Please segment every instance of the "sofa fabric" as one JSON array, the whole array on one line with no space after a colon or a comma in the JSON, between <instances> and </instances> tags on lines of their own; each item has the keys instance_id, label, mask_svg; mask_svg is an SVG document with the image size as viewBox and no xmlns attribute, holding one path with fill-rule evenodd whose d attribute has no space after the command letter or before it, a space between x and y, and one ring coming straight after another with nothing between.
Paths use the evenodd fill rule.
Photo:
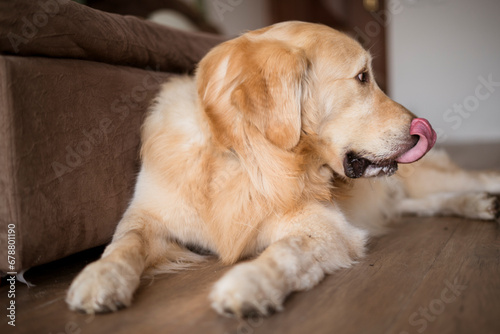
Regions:
<instances>
[{"instance_id":1,"label":"sofa fabric","mask_svg":"<svg viewBox=\"0 0 500 334\"><path fill-rule=\"evenodd\" d=\"M8 225L15 224L16 256L14 271L21 271L108 242L132 195L136 176L139 169L140 127L147 109L160 86L174 73L191 73L196 64L211 47L221 42L224 37L185 33L132 18L101 12L68 1L58 1L59 10L37 34L26 43L18 45L20 51L16 53L8 39L9 32L22 33L23 18L33 17L37 5L53 1L23 1L0 1L0 164L0 272L13 271L7 263L7 243ZM7 12L6 3L11 4Z\"/></svg>"},{"instance_id":2,"label":"sofa fabric","mask_svg":"<svg viewBox=\"0 0 500 334\"><path fill-rule=\"evenodd\" d=\"M122 65L174 72L192 72L196 64L210 48L225 39L221 36L204 33L186 32L170 28L132 16L124 16L99 11L68 0L1 0L0 5L0 52L25 56L42 56L60 58L71 58L98 61L116 65Z\"/></svg>"}]
</instances>

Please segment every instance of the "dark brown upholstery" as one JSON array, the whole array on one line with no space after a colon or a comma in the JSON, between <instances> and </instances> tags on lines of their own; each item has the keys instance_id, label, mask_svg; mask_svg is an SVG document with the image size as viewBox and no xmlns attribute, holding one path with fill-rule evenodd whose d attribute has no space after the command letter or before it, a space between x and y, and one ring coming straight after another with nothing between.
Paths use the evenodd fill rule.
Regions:
<instances>
[{"instance_id":1,"label":"dark brown upholstery","mask_svg":"<svg viewBox=\"0 0 500 334\"><path fill-rule=\"evenodd\" d=\"M173 73L192 72L196 64L211 47L222 41L222 37L177 31L134 18L100 12L72 2L51 0L41 1L0 1L0 85L0 270L9 271L7 263L7 224L16 224L16 271L45 263L108 242L132 195L135 176L139 169L139 141L140 125L147 107L161 84ZM51 16L47 14L48 21L27 43L11 44L14 34L22 37L24 18L32 19L43 3L56 4L59 9Z\"/></svg>"},{"instance_id":2,"label":"dark brown upholstery","mask_svg":"<svg viewBox=\"0 0 500 334\"><path fill-rule=\"evenodd\" d=\"M131 16L124 16L98 11L71 1L61 0L42 0L38 1L20 0L18 1L0 1L0 52L28 56L34 55L92 60L118 65L123 65L167 71L183 72L192 71L195 65L207 50L223 39L219 36L202 33L191 33L168 28Z\"/></svg>"}]
</instances>

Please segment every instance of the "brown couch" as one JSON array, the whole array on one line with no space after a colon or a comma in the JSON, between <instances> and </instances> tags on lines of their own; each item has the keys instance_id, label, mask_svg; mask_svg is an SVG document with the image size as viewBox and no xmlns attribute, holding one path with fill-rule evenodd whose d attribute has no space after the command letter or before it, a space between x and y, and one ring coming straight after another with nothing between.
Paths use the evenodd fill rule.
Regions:
<instances>
[{"instance_id":1,"label":"brown couch","mask_svg":"<svg viewBox=\"0 0 500 334\"><path fill-rule=\"evenodd\" d=\"M173 73L192 73L196 64L209 49L223 40L220 36L198 33L189 33L171 29L133 17L104 13L66 0L16 1L0 1L0 270L4 272L24 270L108 242L132 195L135 178L139 168L138 156L140 125L148 105L162 83ZM7 261L8 227L14 225L16 249L14 268L10 268Z\"/></svg>"}]
</instances>

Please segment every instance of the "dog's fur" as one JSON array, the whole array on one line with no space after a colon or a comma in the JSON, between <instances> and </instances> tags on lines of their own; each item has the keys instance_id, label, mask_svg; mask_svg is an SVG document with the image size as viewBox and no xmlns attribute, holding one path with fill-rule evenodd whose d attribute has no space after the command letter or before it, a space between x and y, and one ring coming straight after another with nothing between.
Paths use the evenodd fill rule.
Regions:
<instances>
[{"instance_id":1,"label":"dog's fur","mask_svg":"<svg viewBox=\"0 0 500 334\"><path fill-rule=\"evenodd\" d=\"M219 313L243 316L251 311L266 315L281 308L285 297L292 291L309 289L334 270L348 267L364 254L368 233L376 233L395 216L407 213L422 215L453 214L478 219L492 220L498 215L498 202L486 192L500 192L500 173L467 173L453 164L444 153L437 152L412 165L400 165L400 171L393 177L350 180L345 173L345 156L351 151L374 163L361 176L375 176L388 171L382 168L413 146L416 140L408 133L413 114L389 98L377 87L371 71L370 56L357 42L343 34L324 26L297 22L288 22L244 34L213 49L200 63L195 78L180 77L165 84L149 113L142 129L142 164L133 199L101 259L87 266L71 285L67 298L70 308L90 313L113 310L129 305L143 273L169 272L179 269L203 258L186 249L186 244L211 251L228 265L244 258L255 258L237 265L216 283L210 295L212 305Z\"/></svg>"}]
</instances>

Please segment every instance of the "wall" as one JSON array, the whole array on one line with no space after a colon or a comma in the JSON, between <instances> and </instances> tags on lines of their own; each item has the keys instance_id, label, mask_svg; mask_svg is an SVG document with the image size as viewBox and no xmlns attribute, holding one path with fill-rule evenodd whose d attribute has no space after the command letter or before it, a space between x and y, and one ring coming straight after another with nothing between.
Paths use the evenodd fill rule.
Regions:
<instances>
[{"instance_id":1,"label":"wall","mask_svg":"<svg viewBox=\"0 0 500 334\"><path fill-rule=\"evenodd\" d=\"M468 141L486 142L491 141L500 141L500 0L387 0L392 1L389 8L394 12L387 27L388 38L389 90L392 97L420 116L427 118L438 131L440 143L452 143Z\"/></svg>"}]
</instances>

